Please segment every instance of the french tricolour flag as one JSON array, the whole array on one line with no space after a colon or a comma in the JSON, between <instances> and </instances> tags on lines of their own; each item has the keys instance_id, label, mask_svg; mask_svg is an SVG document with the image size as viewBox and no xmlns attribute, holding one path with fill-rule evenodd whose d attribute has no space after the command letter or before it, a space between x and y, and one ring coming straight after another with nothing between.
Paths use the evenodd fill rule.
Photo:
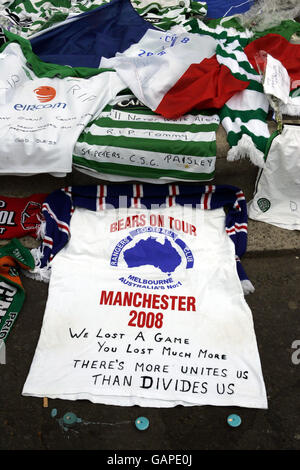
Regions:
<instances>
[{"instance_id":1,"label":"french tricolour flag","mask_svg":"<svg viewBox=\"0 0 300 470\"><path fill-rule=\"evenodd\" d=\"M177 33L148 30L139 42L131 46L124 53L117 53L115 57L107 59L103 57L100 63L100 67L110 67L114 68L126 85L138 99L153 111L169 119L176 119L193 109L221 108L235 93L244 89L248 86L248 82L239 80L234 77L228 67L218 63L215 55L217 43L211 36L183 32Z\"/></svg>"}]
</instances>

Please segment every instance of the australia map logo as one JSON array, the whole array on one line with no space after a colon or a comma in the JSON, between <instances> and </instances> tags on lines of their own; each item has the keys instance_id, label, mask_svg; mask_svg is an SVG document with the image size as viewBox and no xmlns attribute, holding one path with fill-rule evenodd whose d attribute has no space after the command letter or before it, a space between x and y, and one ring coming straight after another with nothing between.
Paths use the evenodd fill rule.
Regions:
<instances>
[{"instance_id":1,"label":"australia map logo","mask_svg":"<svg viewBox=\"0 0 300 470\"><path fill-rule=\"evenodd\" d=\"M164 289L170 287L174 287L176 283L176 272L177 268L185 270L193 268L194 264L194 258L191 250L181 238L174 232L160 227L144 227L133 230L124 238L118 242L113 251L110 260L110 266L117 267L133 270L130 276L118 278L121 282L130 286L152 289ZM152 275L150 280L149 270L149 266ZM178 285L182 285L179 281Z\"/></svg>"},{"instance_id":2,"label":"australia map logo","mask_svg":"<svg viewBox=\"0 0 300 470\"><path fill-rule=\"evenodd\" d=\"M154 236L149 236L148 238L138 241L132 248L128 248L124 253L124 259L129 268L139 267L145 265L151 265L158 269L164 273L171 273L181 264L181 257L177 251L172 245L170 241L165 237L164 243L162 245Z\"/></svg>"}]
</instances>

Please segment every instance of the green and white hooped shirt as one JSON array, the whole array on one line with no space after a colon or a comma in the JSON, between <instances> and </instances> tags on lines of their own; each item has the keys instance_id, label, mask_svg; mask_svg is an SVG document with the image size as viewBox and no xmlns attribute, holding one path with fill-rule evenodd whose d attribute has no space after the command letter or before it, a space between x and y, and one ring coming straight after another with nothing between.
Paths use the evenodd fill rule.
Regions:
<instances>
[{"instance_id":1,"label":"green and white hooped shirt","mask_svg":"<svg viewBox=\"0 0 300 470\"><path fill-rule=\"evenodd\" d=\"M124 86L115 72L107 70L81 68L77 70L72 68L43 63L32 52L26 40L15 42L16 36L8 34L8 38L12 40L4 45L0 53L0 136L1 140L0 159L0 174L30 175L44 173L50 173L56 176L63 176L72 171L72 154L75 143L84 128Z\"/></svg>"},{"instance_id":2,"label":"green and white hooped shirt","mask_svg":"<svg viewBox=\"0 0 300 470\"><path fill-rule=\"evenodd\" d=\"M214 178L216 155L216 133L220 122L218 114L212 111L192 112L177 119L167 119L155 113L145 106L127 89L128 93L122 92L111 103L105 107L98 118L90 122L80 136L74 148L73 159L74 168L91 175L109 181L122 181L135 180L147 182L163 183L176 180L199 181L209 181Z\"/></svg>"},{"instance_id":3,"label":"green and white hooped shirt","mask_svg":"<svg viewBox=\"0 0 300 470\"><path fill-rule=\"evenodd\" d=\"M110 0L44 0L40 1L34 0L16 0L4 2L6 4L0 7L0 25L13 33L28 38L35 34L65 21L78 15L96 8L105 3L109 3Z\"/></svg>"},{"instance_id":4,"label":"green and white hooped shirt","mask_svg":"<svg viewBox=\"0 0 300 470\"><path fill-rule=\"evenodd\" d=\"M90 11L102 5L110 2L110 0L45 0L41 1L33 0L15 0L5 2L4 6L0 6L0 24L5 28L14 33L22 36L28 38L43 32L47 29L73 19L77 15ZM136 12L147 21L155 25L157 29L168 30L175 26L182 25L191 17L205 17L207 12L207 7L206 2L193 1L189 0L162 0L158 1L148 0L131 0L132 5Z\"/></svg>"}]
</instances>

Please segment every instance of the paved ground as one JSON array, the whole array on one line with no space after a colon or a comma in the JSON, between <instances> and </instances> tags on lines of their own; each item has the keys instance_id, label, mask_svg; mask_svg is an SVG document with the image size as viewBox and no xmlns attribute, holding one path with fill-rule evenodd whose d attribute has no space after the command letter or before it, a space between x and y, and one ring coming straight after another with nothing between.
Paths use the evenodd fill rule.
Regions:
<instances>
[{"instance_id":1,"label":"paved ground","mask_svg":"<svg viewBox=\"0 0 300 470\"><path fill-rule=\"evenodd\" d=\"M278 253L279 256L249 255L244 258L244 265L257 291L246 298L252 311L269 403L269 410L208 406L187 408L179 406L171 409L105 406L82 401L49 400L47 409L43 405L43 400L35 398L21 396L21 391L33 357L41 326L48 286L35 281L25 278L24 283L27 295L23 309L7 343L6 357L7 363L0 366L0 450L109 450L113 456L117 450L182 450L186 451L198 450L300 450L300 328L299 324L300 304L299 292L300 270L300 251L289 254ZM62 418L66 412L75 413L82 421L73 426L62 426ZM134 424L135 418L142 415L149 418L151 426L145 431L138 431ZM237 428L227 426L226 419L230 413L239 413L243 423ZM58 413L52 417L53 409Z\"/></svg>"},{"instance_id":2,"label":"paved ground","mask_svg":"<svg viewBox=\"0 0 300 470\"><path fill-rule=\"evenodd\" d=\"M249 220L249 238L248 248L243 264L256 289L255 293L245 297L252 311L269 403L269 410L205 406L201 407L163 409L96 405L85 401L49 400L47 408L43 406L43 400L30 397L22 397L21 393L34 353L39 336L47 297L48 285L26 278L22 278L26 293L25 303L7 343L5 365L0 365L0 450L107 450L113 455L116 451L169 450L185 451L206 450L300 450L300 324L299 320L300 310L299 284L300 276L300 231L289 231ZM97 184L97 180L74 172L66 178L59 179L46 175L31 177L0 177L0 194L20 197L39 192L50 192L60 187L75 184ZM247 200L251 200L257 169L247 161L231 163L226 162L227 145L222 127L217 134L218 150L217 171L214 183L236 185L244 190ZM136 418L142 415L149 418L151 426L145 431L138 431L134 424ZM69 412L75 413L82 421L72 426L63 426L62 417ZM232 413L239 413L243 423L237 428L230 428L225 419ZM29 248L37 245L33 239L20 239Z\"/></svg>"}]
</instances>

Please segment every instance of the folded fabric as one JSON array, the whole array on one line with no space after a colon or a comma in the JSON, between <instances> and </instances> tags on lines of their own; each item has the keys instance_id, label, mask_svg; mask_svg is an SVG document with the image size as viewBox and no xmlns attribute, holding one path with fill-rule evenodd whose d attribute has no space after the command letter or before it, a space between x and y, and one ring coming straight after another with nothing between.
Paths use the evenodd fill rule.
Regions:
<instances>
[{"instance_id":1,"label":"folded fabric","mask_svg":"<svg viewBox=\"0 0 300 470\"><path fill-rule=\"evenodd\" d=\"M286 69L290 77L291 83L291 89L296 88L295 81L300 86L300 44L293 44L281 35L279 34L270 33L249 43L245 48L245 52L253 68L258 71L258 67L256 61L256 56L259 51L263 51L280 61L281 63Z\"/></svg>"},{"instance_id":2,"label":"folded fabric","mask_svg":"<svg viewBox=\"0 0 300 470\"><path fill-rule=\"evenodd\" d=\"M217 44L214 38L204 34L202 35L186 33L175 34L165 33L149 30L138 43L133 45L122 54L117 53L115 58L106 59L102 58L100 67L113 67L123 81L138 99L153 111L169 119L178 118L192 109L198 109L221 108L229 98L239 91L247 87L248 81L235 78L228 67L219 63L215 55Z\"/></svg>"},{"instance_id":3,"label":"folded fabric","mask_svg":"<svg viewBox=\"0 0 300 470\"><path fill-rule=\"evenodd\" d=\"M299 43L300 27L300 22L290 19L282 21L278 24L274 26L266 28L260 31L255 29L253 32L253 40L265 36L269 34L277 34L283 37L292 43Z\"/></svg>"},{"instance_id":4,"label":"folded fabric","mask_svg":"<svg viewBox=\"0 0 300 470\"><path fill-rule=\"evenodd\" d=\"M8 337L24 303L25 297L25 293L20 276L21 269L26 270L33 269L34 265L34 260L29 249L25 247L16 239L12 239L8 244L0 247L0 340L6 342Z\"/></svg>"},{"instance_id":5,"label":"folded fabric","mask_svg":"<svg viewBox=\"0 0 300 470\"><path fill-rule=\"evenodd\" d=\"M299 86L300 80L300 45L291 43L279 34L271 33L250 42L245 47L243 53L244 60L240 62L241 67L248 75L250 82L247 89L233 96L225 105L220 114L221 122L227 133L229 143L231 148L227 155L228 160L236 160L247 157L256 165L263 168L265 161L264 157L267 150L270 136L267 121L267 115L270 108L269 102L263 88L262 81L256 60L256 55L261 51L265 52L281 62L286 69L290 77L291 86L291 90Z\"/></svg>"},{"instance_id":6,"label":"folded fabric","mask_svg":"<svg viewBox=\"0 0 300 470\"><path fill-rule=\"evenodd\" d=\"M55 24L64 22L69 18L85 12L95 8L103 3L107 3L107 0L87 0L83 2L75 0L50 0L46 2L41 2L37 0L25 0L23 1L18 0L5 2L5 7L0 8L0 23L4 28L9 30L14 33L28 38L37 32L47 29Z\"/></svg>"},{"instance_id":7,"label":"folded fabric","mask_svg":"<svg viewBox=\"0 0 300 470\"><path fill-rule=\"evenodd\" d=\"M122 52L126 49L133 43L137 42L145 33L149 29L156 28L143 19L135 10L129 0L110 0L110 1L92 10L68 19L57 26L38 33L30 38L30 40L34 53L44 61L64 65L68 65L74 67L98 67L101 57L112 57L118 52Z\"/></svg>"},{"instance_id":8,"label":"folded fabric","mask_svg":"<svg viewBox=\"0 0 300 470\"><path fill-rule=\"evenodd\" d=\"M193 17L205 17L207 12L207 7L206 2L185 0L177 1L162 0L158 1L148 0L131 0L131 2L138 14L157 28L165 31L169 31L173 28L178 27L183 27L187 20Z\"/></svg>"},{"instance_id":9,"label":"folded fabric","mask_svg":"<svg viewBox=\"0 0 300 470\"><path fill-rule=\"evenodd\" d=\"M300 8L298 0L291 0L287 3L282 1L266 0L257 0L251 3L253 4L249 10L239 17L241 22L244 26L246 25L259 34L261 33L265 34L268 29L277 28L282 23L292 21L298 18L300 13Z\"/></svg>"},{"instance_id":10,"label":"folded fabric","mask_svg":"<svg viewBox=\"0 0 300 470\"><path fill-rule=\"evenodd\" d=\"M299 94L300 94L299 90L299 86L297 86L297 88L288 99L286 104L282 103L279 104L279 109L282 115L284 115L298 117L300 116L300 98Z\"/></svg>"},{"instance_id":11,"label":"folded fabric","mask_svg":"<svg viewBox=\"0 0 300 470\"><path fill-rule=\"evenodd\" d=\"M247 12L253 4L255 0L206 0L207 8L207 18L219 18L241 14Z\"/></svg>"},{"instance_id":12,"label":"folded fabric","mask_svg":"<svg viewBox=\"0 0 300 470\"><path fill-rule=\"evenodd\" d=\"M46 193L41 194L37 193L27 197L9 197L0 195L0 239L6 239L19 238L27 236L32 236L33 238L37 238L40 225L43 218L41 209L44 201L47 195Z\"/></svg>"}]
</instances>

